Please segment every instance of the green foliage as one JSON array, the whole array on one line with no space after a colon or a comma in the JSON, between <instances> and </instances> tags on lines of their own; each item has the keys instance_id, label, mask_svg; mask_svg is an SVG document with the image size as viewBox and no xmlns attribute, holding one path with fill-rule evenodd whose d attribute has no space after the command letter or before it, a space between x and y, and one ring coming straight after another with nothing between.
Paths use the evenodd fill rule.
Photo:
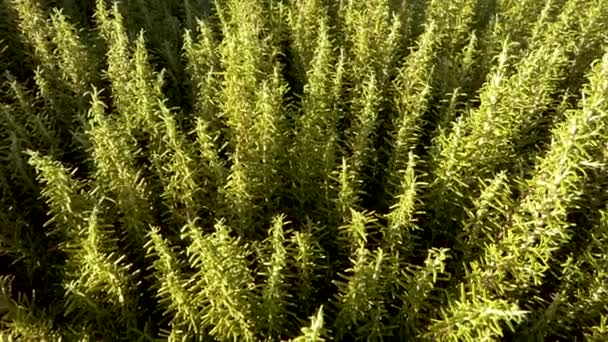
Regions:
<instances>
[{"instance_id":1,"label":"green foliage","mask_svg":"<svg viewBox=\"0 0 608 342\"><path fill-rule=\"evenodd\" d=\"M381 341L606 340L608 333L608 181L608 3L604 0L413 0L238 0L66 1L0 0L0 340L216 341Z\"/></svg>"}]
</instances>

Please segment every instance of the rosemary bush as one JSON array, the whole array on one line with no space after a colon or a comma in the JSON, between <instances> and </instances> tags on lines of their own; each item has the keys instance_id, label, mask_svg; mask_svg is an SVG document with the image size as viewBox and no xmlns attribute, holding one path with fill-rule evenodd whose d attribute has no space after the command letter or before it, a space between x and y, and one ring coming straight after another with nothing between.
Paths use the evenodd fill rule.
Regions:
<instances>
[{"instance_id":1,"label":"rosemary bush","mask_svg":"<svg viewBox=\"0 0 608 342\"><path fill-rule=\"evenodd\" d=\"M351 341L608 340L608 0L152 0L148 1L0 0L0 335L0 341Z\"/></svg>"}]
</instances>

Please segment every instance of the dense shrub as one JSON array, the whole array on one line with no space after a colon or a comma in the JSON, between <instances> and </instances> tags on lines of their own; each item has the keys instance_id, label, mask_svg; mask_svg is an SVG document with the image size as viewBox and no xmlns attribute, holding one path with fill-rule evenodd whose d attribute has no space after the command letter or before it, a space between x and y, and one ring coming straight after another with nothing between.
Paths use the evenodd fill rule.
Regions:
<instances>
[{"instance_id":1,"label":"dense shrub","mask_svg":"<svg viewBox=\"0 0 608 342\"><path fill-rule=\"evenodd\" d=\"M196 0L104 1L0 0L0 261L0 340L219 341L429 340L434 341L547 340L608 340L608 0Z\"/></svg>"}]
</instances>

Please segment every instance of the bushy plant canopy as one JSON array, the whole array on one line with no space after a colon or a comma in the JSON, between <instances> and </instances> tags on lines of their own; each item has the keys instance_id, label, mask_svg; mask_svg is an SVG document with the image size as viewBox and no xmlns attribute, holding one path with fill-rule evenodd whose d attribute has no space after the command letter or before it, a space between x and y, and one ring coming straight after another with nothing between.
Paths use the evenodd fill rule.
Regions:
<instances>
[{"instance_id":1,"label":"bushy plant canopy","mask_svg":"<svg viewBox=\"0 0 608 342\"><path fill-rule=\"evenodd\" d=\"M381 341L608 340L608 0L80 0L0 0L0 341Z\"/></svg>"}]
</instances>

